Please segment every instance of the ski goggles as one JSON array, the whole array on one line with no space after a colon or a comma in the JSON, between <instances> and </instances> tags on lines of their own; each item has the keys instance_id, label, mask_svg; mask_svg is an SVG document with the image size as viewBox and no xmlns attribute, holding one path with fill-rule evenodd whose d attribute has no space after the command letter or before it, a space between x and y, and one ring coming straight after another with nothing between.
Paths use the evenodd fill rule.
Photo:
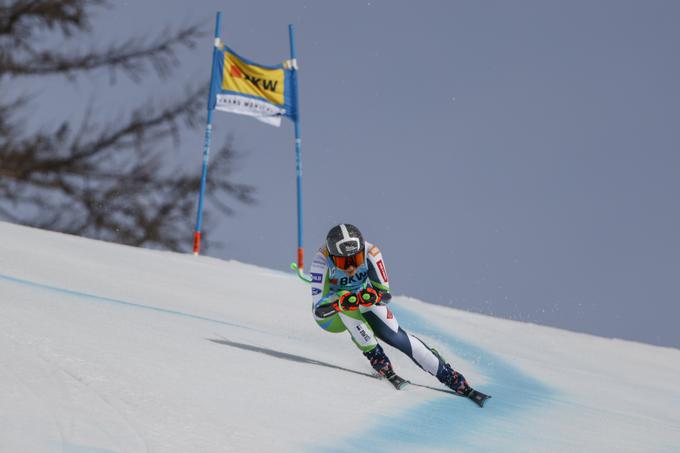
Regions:
<instances>
[{"instance_id":1,"label":"ski goggles","mask_svg":"<svg viewBox=\"0 0 680 453\"><path fill-rule=\"evenodd\" d=\"M362 250L351 256L337 256L331 255L333 262L337 268L342 269L347 269L351 266L357 267L357 268L364 264L365 258L365 252L366 251Z\"/></svg>"}]
</instances>

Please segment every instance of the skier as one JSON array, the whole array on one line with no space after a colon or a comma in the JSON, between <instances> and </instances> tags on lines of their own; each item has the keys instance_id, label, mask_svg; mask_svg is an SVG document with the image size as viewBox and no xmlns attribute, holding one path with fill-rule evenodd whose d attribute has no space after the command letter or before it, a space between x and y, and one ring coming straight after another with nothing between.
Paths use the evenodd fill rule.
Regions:
<instances>
[{"instance_id":1,"label":"skier","mask_svg":"<svg viewBox=\"0 0 680 453\"><path fill-rule=\"evenodd\" d=\"M358 228L350 224L340 224L333 227L327 235L325 243L316 254L310 269L314 317L319 326L330 332L349 332L354 343L361 350L377 373L388 380L398 389L408 383L395 374L389 359L376 339L381 340L409 356L418 366L432 375L457 394L471 399L481 407L489 396L472 389L462 374L454 370L439 354L435 349L429 347L421 340L403 330L387 305L391 298L388 278L381 252L375 245L365 242Z\"/></svg>"}]
</instances>

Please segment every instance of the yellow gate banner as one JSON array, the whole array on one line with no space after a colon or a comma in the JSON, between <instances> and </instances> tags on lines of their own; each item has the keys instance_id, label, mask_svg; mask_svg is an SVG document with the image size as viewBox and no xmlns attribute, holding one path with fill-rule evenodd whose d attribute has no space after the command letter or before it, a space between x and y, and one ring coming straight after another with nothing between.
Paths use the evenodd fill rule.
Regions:
<instances>
[{"instance_id":1,"label":"yellow gate banner","mask_svg":"<svg viewBox=\"0 0 680 453\"><path fill-rule=\"evenodd\" d=\"M210 107L217 110L252 116L259 120L278 127L283 116L294 118L295 110L292 92L291 71L288 63L275 66L265 66L249 61L238 55L223 44L220 48L215 47L213 62L213 72L211 90Z\"/></svg>"}]
</instances>

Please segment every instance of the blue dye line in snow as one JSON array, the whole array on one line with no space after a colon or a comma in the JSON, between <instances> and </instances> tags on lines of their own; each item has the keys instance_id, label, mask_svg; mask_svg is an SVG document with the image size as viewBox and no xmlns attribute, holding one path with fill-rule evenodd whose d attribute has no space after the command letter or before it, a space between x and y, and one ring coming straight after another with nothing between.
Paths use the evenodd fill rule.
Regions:
<instances>
[{"instance_id":1,"label":"blue dye line in snow","mask_svg":"<svg viewBox=\"0 0 680 453\"><path fill-rule=\"evenodd\" d=\"M557 392L494 354L430 324L412 310L393 304L393 308L402 326L411 334L428 336L437 342L431 346L454 351L459 356L476 365L479 372L487 377L487 382L479 389L493 396L484 409L477 408L473 403L452 395L444 395L394 414L385 414L365 432L351 438L331 440L335 447L328 445L322 447L322 451L341 452L369 449L373 451L402 451L425 450L432 448L471 451L489 451L488 437L498 436L503 439L503 451L512 451L514 446L525 446L534 433L519 431L513 428L511 421L513 417L521 417L523 412L547 404L556 396ZM131 307L224 325L270 335L274 334L234 323L172 310L71 290L0 274L0 279L22 285L85 299Z\"/></svg>"},{"instance_id":2,"label":"blue dye line in snow","mask_svg":"<svg viewBox=\"0 0 680 453\"><path fill-rule=\"evenodd\" d=\"M464 451L512 451L526 447L538 433L521 431L514 428L512 420L531 410L547 405L557 395L557 391L515 367L510 363L489 351L464 340L441 328L432 325L414 311L400 306L392 308L396 317L407 332L417 336L424 335L437 342L428 346L454 351L458 356L475 365L478 372L487 378L486 383L478 386L480 390L493 396L482 410L471 402L453 395L443 395L397 413L385 414L365 432L349 438L343 438L333 441L334 447L324 446L322 450L338 453L367 449L371 451L426 451L430 449ZM458 370L465 374L465 369Z\"/></svg>"},{"instance_id":3,"label":"blue dye line in snow","mask_svg":"<svg viewBox=\"0 0 680 453\"><path fill-rule=\"evenodd\" d=\"M79 298L83 298L106 303L115 304L147 310L172 315L219 324L269 335L273 335L272 333L245 326L239 324L174 310L157 307L96 295L58 287L22 279L2 274L0 274L0 279L12 282L17 284L54 292Z\"/></svg>"}]
</instances>

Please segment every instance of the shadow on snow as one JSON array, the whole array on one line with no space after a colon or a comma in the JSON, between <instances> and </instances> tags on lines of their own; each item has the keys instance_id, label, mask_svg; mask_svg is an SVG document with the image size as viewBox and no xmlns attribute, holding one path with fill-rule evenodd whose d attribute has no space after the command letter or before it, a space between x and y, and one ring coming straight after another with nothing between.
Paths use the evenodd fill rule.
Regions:
<instances>
[{"instance_id":1,"label":"shadow on snow","mask_svg":"<svg viewBox=\"0 0 680 453\"><path fill-rule=\"evenodd\" d=\"M223 337L219 339L208 339L212 342L248 351L262 354L277 358L294 362L307 364L330 368L367 377L374 379L382 379L376 375L355 370L319 360L259 346L236 342ZM444 393L455 395L453 391L438 388L410 382L410 385Z\"/></svg>"}]
</instances>

